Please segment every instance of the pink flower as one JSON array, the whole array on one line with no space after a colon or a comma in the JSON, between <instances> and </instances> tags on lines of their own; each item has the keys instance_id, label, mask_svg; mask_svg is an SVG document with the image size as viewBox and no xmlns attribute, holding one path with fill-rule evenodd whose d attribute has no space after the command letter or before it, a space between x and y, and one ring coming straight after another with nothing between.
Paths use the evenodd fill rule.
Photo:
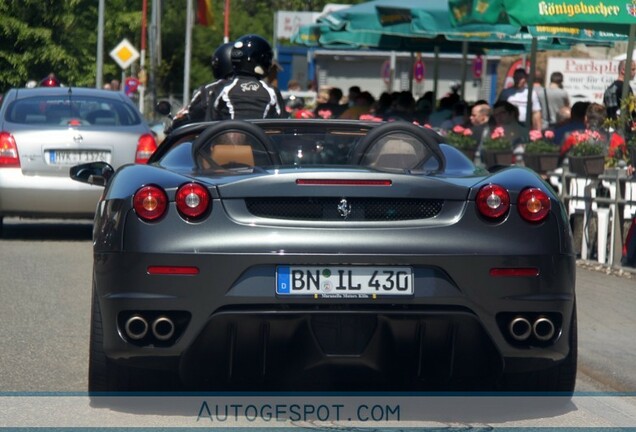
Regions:
<instances>
[{"instance_id":1,"label":"pink flower","mask_svg":"<svg viewBox=\"0 0 636 432\"><path fill-rule=\"evenodd\" d=\"M426 123L423 127L430 129L432 129L432 126L430 124Z\"/></svg>"},{"instance_id":2,"label":"pink flower","mask_svg":"<svg viewBox=\"0 0 636 432\"><path fill-rule=\"evenodd\" d=\"M549 130L548 130L546 131L545 131L544 135L546 139L550 140L554 139L555 135L553 131Z\"/></svg>"},{"instance_id":3,"label":"pink flower","mask_svg":"<svg viewBox=\"0 0 636 432\"><path fill-rule=\"evenodd\" d=\"M539 140L543 138L542 132L538 130L531 130L529 133L529 137L531 141L535 141Z\"/></svg>"},{"instance_id":4,"label":"pink flower","mask_svg":"<svg viewBox=\"0 0 636 432\"><path fill-rule=\"evenodd\" d=\"M472 130L467 128L466 127L463 131L463 135L466 136L472 136L473 134Z\"/></svg>"},{"instance_id":5,"label":"pink flower","mask_svg":"<svg viewBox=\"0 0 636 432\"><path fill-rule=\"evenodd\" d=\"M375 116L371 114L363 114L359 116L359 120L370 121L377 122L381 122L383 119L379 117Z\"/></svg>"},{"instance_id":6,"label":"pink flower","mask_svg":"<svg viewBox=\"0 0 636 432\"><path fill-rule=\"evenodd\" d=\"M332 118L333 113L332 112L331 110L319 110L318 112L318 116L324 119L327 119Z\"/></svg>"},{"instance_id":7,"label":"pink flower","mask_svg":"<svg viewBox=\"0 0 636 432\"><path fill-rule=\"evenodd\" d=\"M453 132L459 134L465 133L464 132L465 128L460 125L455 125L452 129Z\"/></svg>"},{"instance_id":8,"label":"pink flower","mask_svg":"<svg viewBox=\"0 0 636 432\"><path fill-rule=\"evenodd\" d=\"M504 129L501 127L496 127L491 134L491 138L494 139L503 138L504 136Z\"/></svg>"}]
</instances>

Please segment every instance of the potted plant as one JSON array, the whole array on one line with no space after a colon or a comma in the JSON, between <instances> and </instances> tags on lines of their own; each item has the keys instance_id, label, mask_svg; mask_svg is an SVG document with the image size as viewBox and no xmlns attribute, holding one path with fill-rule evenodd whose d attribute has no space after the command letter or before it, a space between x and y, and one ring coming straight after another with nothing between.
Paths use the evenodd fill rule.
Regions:
<instances>
[{"instance_id":1,"label":"potted plant","mask_svg":"<svg viewBox=\"0 0 636 432\"><path fill-rule=\"evenodd\" d=\"M473 136L472 130L459 125L455 125L452 130L445 134L446 142L459 150L467 156L472 162L474 159L477 146L477 142Z\"/></svg>"},{"instance_id":2,"label":"potted plant","mask_svg":"<svg viewBox=\"0 0 636 432\"><path fill-rule=\"evenodd\" d=\"M600 133L595 131L586 130L582 132L574 132L571 134L572 140L572 145L568 150L569 170L575 174L587 177L593 176L597 176L603 173L605 168L605 146L602 141Z\"/></svg>"},{"instance_id":3,"label":"potted plant","mask_svg":"<svg viewBox=\"0 0 636 432\"><path fill-rule=\"evenodd\" d=\"M544 174L557 168L560 156L559 153L560 148L553 143L554 135L553 131L548 130L543 132L535 130L531 130L529 134L531 142L525 146L523 159L526 166L541 174Z\"/></svg>"},{"instance_id":4,"label":"potted plant","mask_svg":"<svg viewBox=\"0 0 636 432\"><path fill-rule=\"evenodd\" d=\"M512 163L513 157L512 145L509 139L505 137L504 129L501 127L496 127L491 134L482 144L481 156L483 162L487 168L499 165L509 165Z\"/></svg>"}]
</instances>

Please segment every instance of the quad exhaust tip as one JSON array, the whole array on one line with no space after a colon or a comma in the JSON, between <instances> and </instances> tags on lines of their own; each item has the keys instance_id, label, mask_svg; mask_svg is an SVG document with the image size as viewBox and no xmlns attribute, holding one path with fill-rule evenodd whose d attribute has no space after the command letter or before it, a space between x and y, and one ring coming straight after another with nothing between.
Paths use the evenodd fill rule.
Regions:
<instances>
[{"instance_id":1,"label":"quad exhaust tip","mask_svg":"<svg viewBox=\"0 0 636 432\"><path fill-rule=\"evenodd\" d=\"M144 338L147 333L149 328L148 323L142 316L138 315L133 315L126 321L125 326L125 330L126 334L130 339L135 340L139 340Z\"/></svg>"},{"instance_id":2,"label":"quad exhaust tip","mask_svg":"<svg viewBox=\"0 0 636 432\"><path fill-rule=\"evenodd\" d=\"M520 341L524 341L528 339L532 333L533 327L529 320L521 316L517 316L510 322L509 327L509 331L511 335L515 340Z\"/></svg>"},{"instance_id":3,"label":"quad exhaust tip","mask_svg":"<svg viewBox=\"0 0 636 432\"><path fill-rule=\"evenodd\" d=\"M543 316L536 319L532 327L533 334L538 340L543 341L548 341L554 336L555 332L555 327L553 322L548 318Z\"/></svg>"},{"instance_id":4,"label":"quad exhaust tip","mask_svg":"<svg viewBox=\"0 0 636 432\"><path fill-rule=\"evenodd\" d=\"M155 338L161 341L165 341L171 338L174 334L175 327L173 321L169 318L165 316L160 316L153 321L152 326L152 332Z\"/></svg>"}]
</instances>

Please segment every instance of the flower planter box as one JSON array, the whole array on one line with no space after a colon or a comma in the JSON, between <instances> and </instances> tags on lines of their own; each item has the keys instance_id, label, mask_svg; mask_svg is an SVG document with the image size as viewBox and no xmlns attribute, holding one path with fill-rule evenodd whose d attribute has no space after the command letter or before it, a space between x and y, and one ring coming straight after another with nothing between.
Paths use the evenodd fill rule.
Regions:
<instances>
[{"instance_id":1,"label":"flower planter box","mask_svg":"<svg viewBox=\"0 0 636 432\"><path fill-rule=\"evenodd\" d=\"M559 157L559 153L525 153L523 156L525 166L537 172L537 173L544 174L550 171L554 170L558 167Z\"/></svg>"},{"instance_id":2,"label":"flower planter box","mask_svg":"<svg viewBox=\"0 0 636 432\"><path fill-rule=\"evenodd\" d=\"M605 165L605 157L602 155L596 155L592 156L568 156L569 164L569 171L580 176L589 177L594 177L604 173Z\"/></svg>"},{"instance_id":3,"label":"flower planter box","mask_svg":"<svg viewBox=\"0 0 636 432\"><path fill-rule=\"evenodd\" d=\"M513 162L513 154L512 150L492 150L482 149L481 154L482 161L486 167L486 168L498 165L511 165Z\"/></svg>"}]
</instances>

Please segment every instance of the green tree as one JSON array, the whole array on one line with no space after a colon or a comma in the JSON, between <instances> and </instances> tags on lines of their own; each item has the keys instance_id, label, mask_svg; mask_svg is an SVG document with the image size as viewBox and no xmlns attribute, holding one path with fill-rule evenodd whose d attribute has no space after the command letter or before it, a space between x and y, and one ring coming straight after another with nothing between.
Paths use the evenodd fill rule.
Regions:
<instances>
[{"instance_id":1,"label":"green tree","mask_svg":"<svg viewBox=\"0 0 636 432\"><path fill-rule=\"evenodd\" d=\"M25 85L29 80L40 80L53 71L65 85L95 87L97 48L98 3L94 0L0 0L0 92ZM161 29L162 60L157 71L158 95L182 95L185 48L185 0L162 0ZM231 41L247 33L255 33L272 40L274 13L279 10L321 11L328 0L232 0L229 20ZM133 45L140 48L141 42L142 0L105 0L103 75L105 81L121 78L121 69L107 53L126 37ZM191 68L190 80L192 89L212 79L210 61L213 51L223 42L224 24L224 0L216 0L214 4L215 23L209 27L194 25L192 37ZM345 0L344 3L358 3L362 0Z\"/></svg>"}]
</instances>

